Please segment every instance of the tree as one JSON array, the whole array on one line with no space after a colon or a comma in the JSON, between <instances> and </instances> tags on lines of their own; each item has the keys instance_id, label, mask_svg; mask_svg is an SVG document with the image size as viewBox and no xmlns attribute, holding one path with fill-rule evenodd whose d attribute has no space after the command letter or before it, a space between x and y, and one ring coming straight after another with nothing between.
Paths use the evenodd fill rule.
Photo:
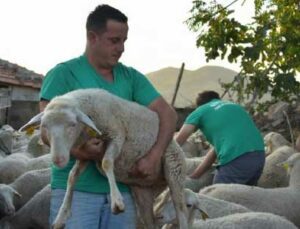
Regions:
<instances>
[{"instance_id":1,"label":"tree","mask_svg":"<svg viewBox=\"0 0 300 229\"><path fill-rule=\"evenodd\" d=\"M271 104L280 100L290 102L299 98L300 85L295 76L300 70L300 0L254 0L255 14L250 23L242 24L231 15L235 11L229 10L229 6L239 1L234 0L230 5L224 6L214 1L208 2L200 0L194 0L192 9L190 10L191 16L186 22L190 30L194 31L198 34L196 46L205 48L206 61L212 60L217 58L226 59L230 62L240 63L241 70L232 83L222 84L222 87L231 94L235 94L238 102L247 106L254 105L255 109L264 108L260 105L268 105L259 101L265 94L270 93L272 96Z\"/></svg>"}]
</instances>

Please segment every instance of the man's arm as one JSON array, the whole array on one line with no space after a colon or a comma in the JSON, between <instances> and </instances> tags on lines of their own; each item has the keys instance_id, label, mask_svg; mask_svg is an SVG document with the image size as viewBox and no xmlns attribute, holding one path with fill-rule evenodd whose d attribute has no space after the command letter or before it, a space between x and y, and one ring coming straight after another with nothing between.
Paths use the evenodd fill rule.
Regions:
<instances>
[{"instance_id":1,"label":"man's arm","mask_svg":"<svg viewBox=\"0 0 300 229\"><path fill-rule=\"evenodd\" d=\"M138 161L136 165L132 168L131 173L132 176L141 177L149 177L151 180L151 176L155 176L159 170L161 165L161 158L173 137L173 135L176 129L177 115L175 110L161 97L159 97L148 106L148 108L157 113L159 117L159 131L156 142L148 153L142 158Z\"/></svg>"},{"instance_id":2,"label":"man's arm","mask_svg":"<svg viewBox=\"0 0 300 229\"><path fill-rule=\"evenodd\" d=\"M215 161L216 159L216 155L214 150L212 147L206 155L202 163L198 165L198 166L193 172L190 176L191 178L196 179L201 177L212 165ZM193 125L189 124L184 124L181 128L180 130L175 137L175 140L179 143L177 144L182 145L187 139L196 129L197 128Z\"/></svg>"},{"instance_id":3,"label":"man's arm","mask_svg":"<svg viewBox=\"0 0 300 229\"><path fill-rule=\"evenodd\" d=\"M100 139L95 138L91 138L83 144L79 146L71 148L71 154L76 158L80 160L98 160L102 159L103 156L105 151L105 146L104 142ZM39 103L40 112L44 111L45 108L49 102L48 100L41 99ZM49 146L49 140L44 137L46 136L41 136L43 140L43 142Z\"/></svg>"},{"instance_id":4,"label":"man's arm","mask_svg":"<svg viewBox=\"0 0 300 229\"><path fill-rule=\"evenodd\" d=\"M42 99L41 99L39 103L39 106L40 112L44 111L45 108L49 102L48 100Z\"/></svg>"},{"instance_id":5,"label":"man's arm","mask_svg":"<svg viewBox=\"0 0 300 229\"><path fill-rule=\"evenodd\" d=\"M207 154L206 155L202 163L198 165L198 166L195 170L190 176L190 178L196 179L201 177L212 165L215 162L216 158L216 154L214 148L211 148Z\"/></svg>"},{"instance_id":6,"label":"man's arm","mask_svg":"<svg viewBox=\"0 0 300 229\"><path fill-rule=\"evenodd\" d=\"M181 146L185 143L188 138L196 129L197 128L193 125L189 124L184 124L176 135L175 138L175 139L180 146Z\"/></svg>"}]
</instances>

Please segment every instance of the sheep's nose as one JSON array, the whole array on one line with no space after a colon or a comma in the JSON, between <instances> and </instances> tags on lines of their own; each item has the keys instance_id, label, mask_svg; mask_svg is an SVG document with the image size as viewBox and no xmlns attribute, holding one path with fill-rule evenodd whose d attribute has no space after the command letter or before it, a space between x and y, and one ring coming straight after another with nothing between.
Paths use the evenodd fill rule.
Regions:
<instances>
[{"instance_id":1,"label":"sheep's nose","mask_svg":"<svg viewBox=\"0 0 300 229\"><path fill-rule=\"evenodd\" d=\"M15 210L14 206L10 206L12 207L7 207L6 209L6 213L8 216L13 215L14 215L15 211Z\"/></svg>"},{"instance_id":2,"label":"sheep's nose","mask_svg":"<svg viewBox=\"0 0 300 229\"><path fill-rule=\"evenodd\" d=\"M59 157L54 157L53 159L53 163L57 166L61 168L65 166L67 163L67 159L65 157L61 156Z\"/></svg>"}]
</instances>

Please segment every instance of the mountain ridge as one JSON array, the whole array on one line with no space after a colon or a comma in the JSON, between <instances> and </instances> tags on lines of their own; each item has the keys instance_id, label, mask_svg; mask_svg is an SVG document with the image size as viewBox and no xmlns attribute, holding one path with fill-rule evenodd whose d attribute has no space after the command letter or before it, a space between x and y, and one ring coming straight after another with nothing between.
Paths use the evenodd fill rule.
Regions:
<instances>
[{"instance_id":1,"label":"mountain ridge","mask_svg":"<svg viewBox=\"0 0 300 229\"><path fill-rule=\"evenodd\" d=\"M206 90L215 90L221 94L224 90L221 87L220 82L225 83L231 82L234 78L237 73L236 71L220 66L208 65L199 68L195 70L184 70L183 74L177 95L174 106L180 108L193 106L196 97L199 92ZM171 103L180 69L180 68L171 67L168 67L145 74L150 81L169 103Z\"/></svg>"}]
</instances>

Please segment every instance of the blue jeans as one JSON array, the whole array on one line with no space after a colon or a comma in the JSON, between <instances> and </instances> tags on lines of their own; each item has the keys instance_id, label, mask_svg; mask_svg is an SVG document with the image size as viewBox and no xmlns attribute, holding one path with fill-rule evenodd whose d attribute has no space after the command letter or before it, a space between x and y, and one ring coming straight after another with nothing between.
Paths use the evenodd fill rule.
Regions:
<instances>
[{"instance_id":1,"label":"blue jeans","mask_svg":"<svg viewBox=\"0 0 300 229\"><path fill-rule=\"evenodd\" d=\"M136 213L135 206L134 202L130 193L122 193L123 199L125 206L125 212L115 215L111 211L111 203L109 194L98 194L74 191L73 196L71 213L71 217L67 220L65 229L132 229L136 228ZM50 218L49 216L50 225L52 225L64 198L65 194L65 190L61 189L53 189L51 194L50 211Z\"/></svg>"},{"instance_id":2,"label":"blue jeans","mask_svg":"<svg viewBox=\"0 0 300 229\"><path fill-rule=\"evenodd\" d=\"M243 184L252 186L256 186L258 181L262 173L264 167L265 161L265 153L260 151L255 151L253 152L246 153L240 156L228 163L224 165L218 167L213 182L214 184L219 183L232 183Z\"/></svg>"}]
</instances>

